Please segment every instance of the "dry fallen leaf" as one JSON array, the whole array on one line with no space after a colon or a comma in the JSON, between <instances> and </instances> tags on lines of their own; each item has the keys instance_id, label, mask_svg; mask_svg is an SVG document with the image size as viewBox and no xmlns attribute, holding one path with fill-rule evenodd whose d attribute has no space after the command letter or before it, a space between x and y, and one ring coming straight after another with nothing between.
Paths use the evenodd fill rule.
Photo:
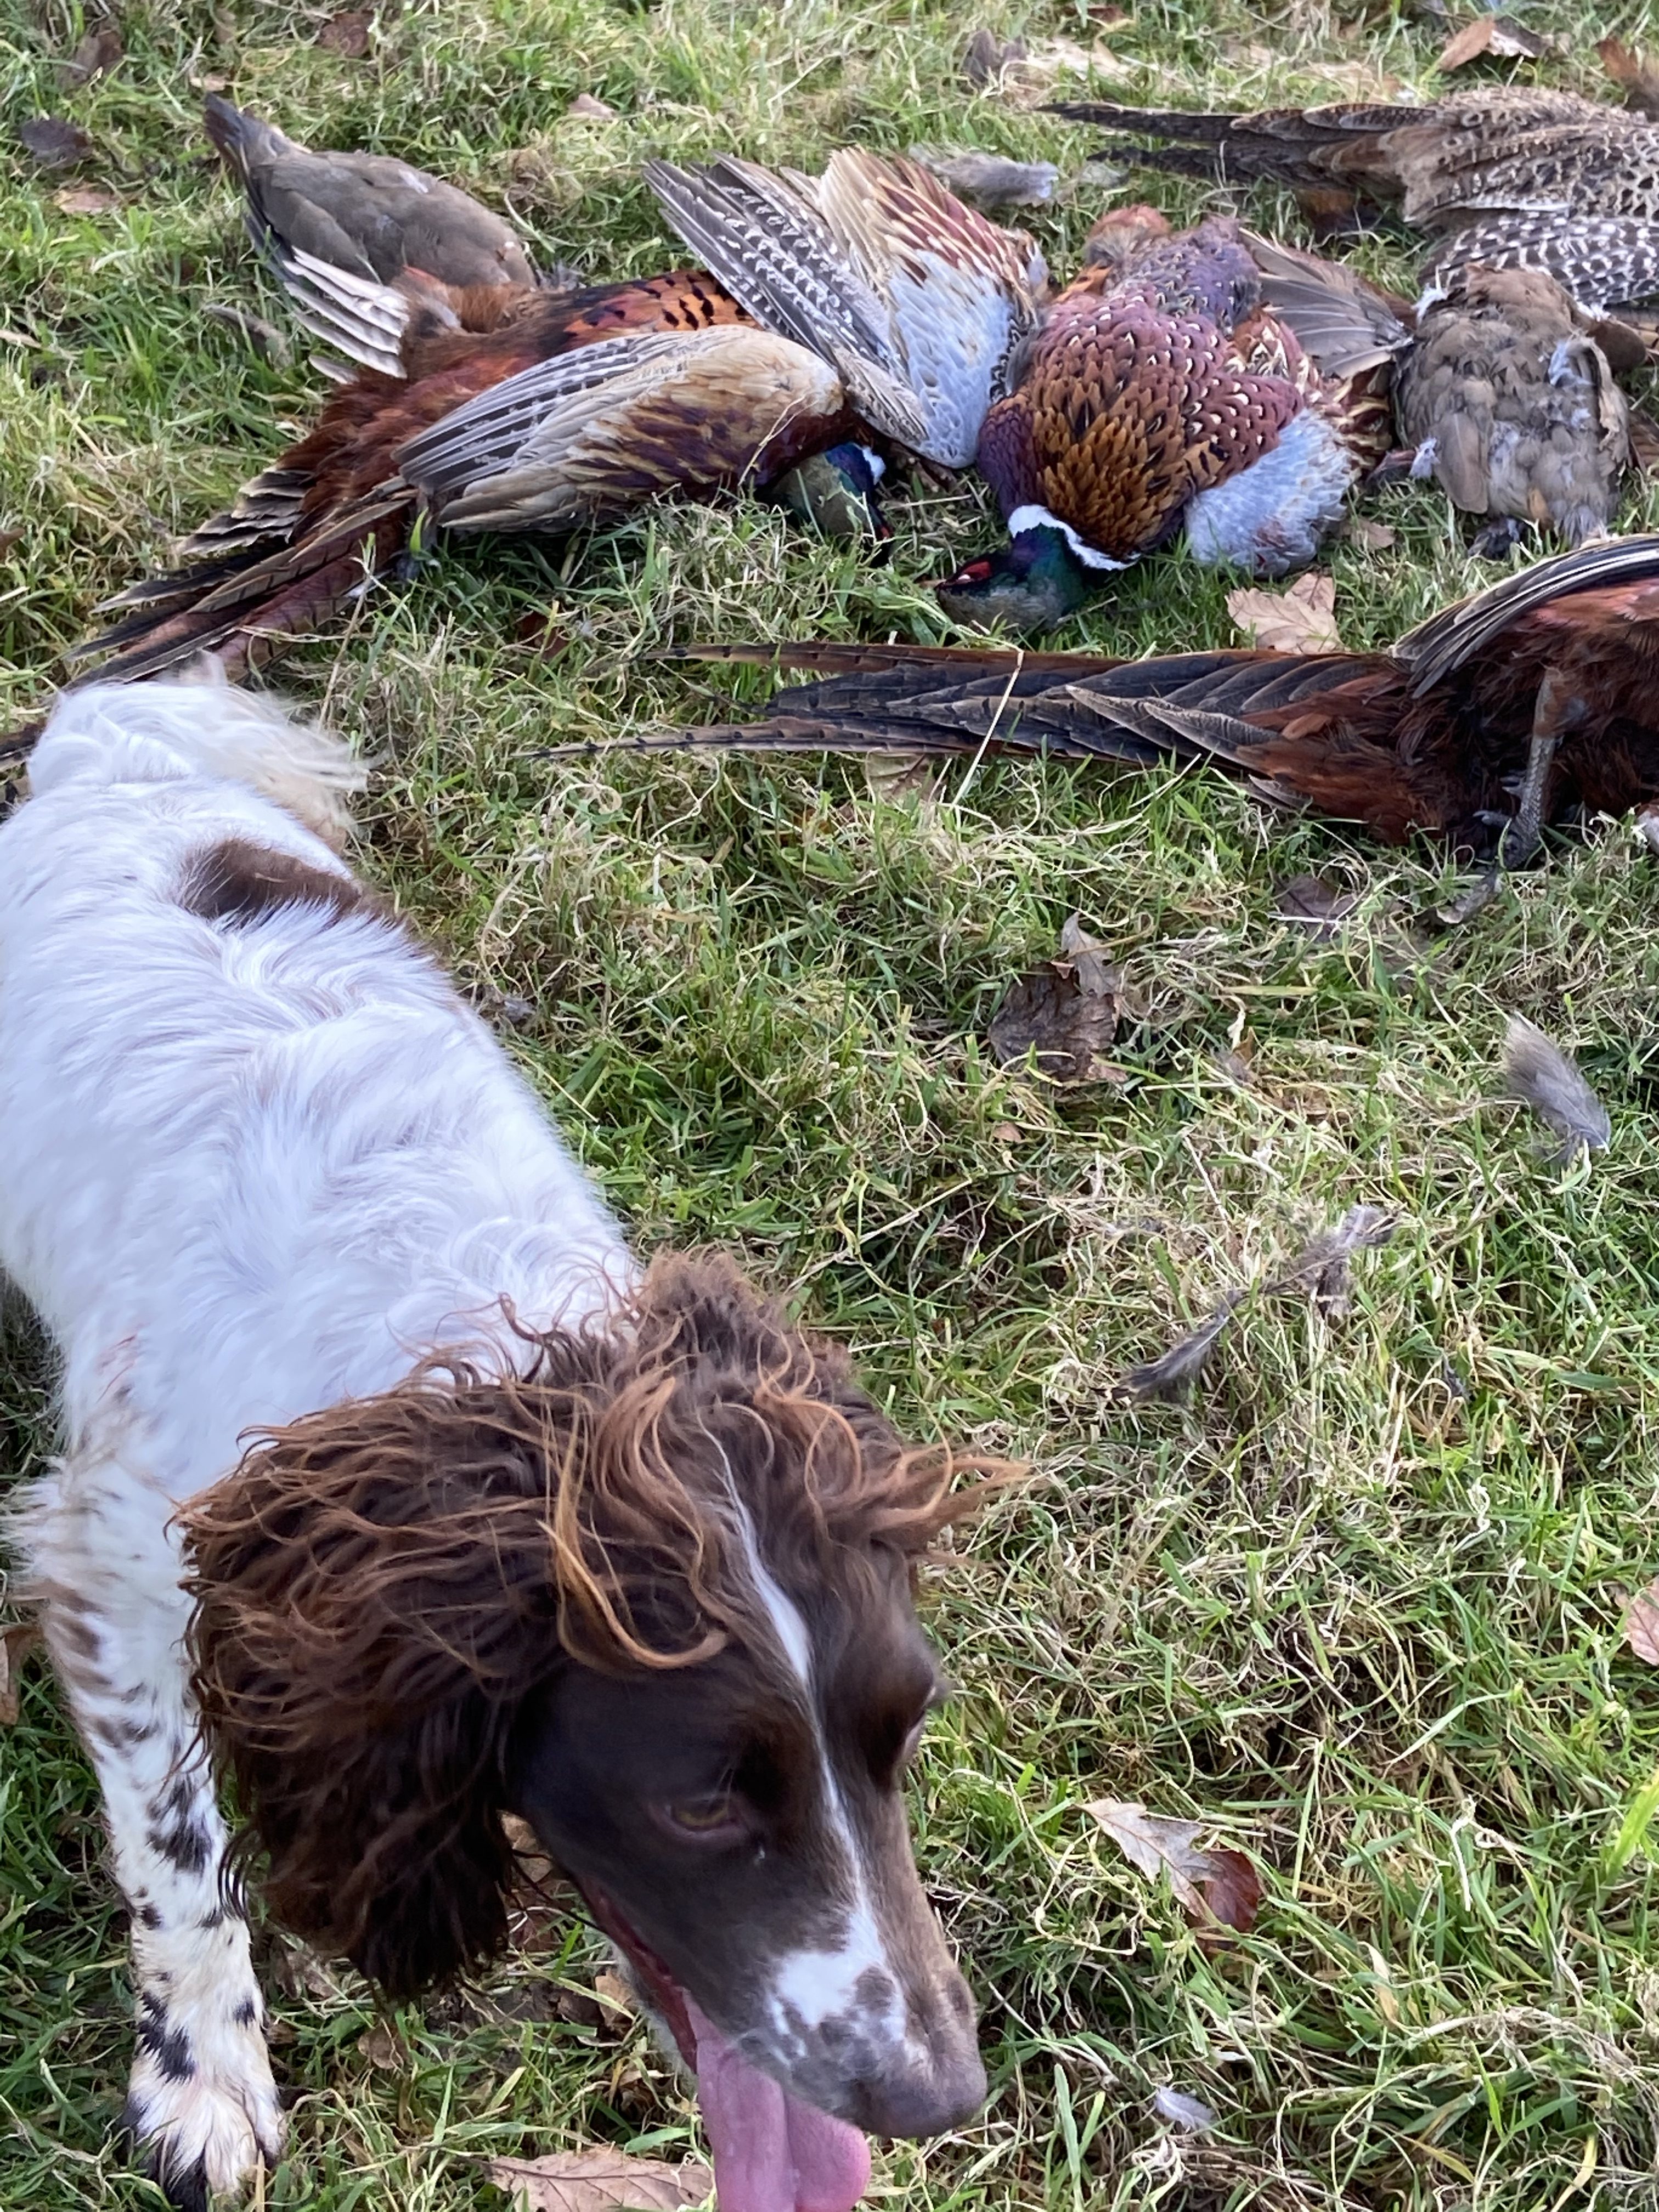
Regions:
<instances>
[{"instance_id":1,"label":"dry fallen leaf","mask_svg":"<svg viewBox=\"0 0 1659 2212\"><path fill-rule=\"evenodd\" d=\"M1266 650L1302 654L1341 650L1341 641L1334 618L1334 581L1329 575L1309 571L1280 593L1260 588L1239 588L1227 594L1226 605L1229 615L1249 644Z\"/></svg>"},{"instance_id":2,"label":"dry fallen leaf","mask_svg":"<svg viewBox=\"0 0 1659 2212\"><path fill-rule=\"evenodd\" d=\"M17 137L40 168L50 170L70 167L83 161L92 149L93 142L88 133L72 123L55 117L37 117L25 121L17 127Z\"/></svg>"},{"instance_id":3,"label":"dry fallen leaf","mask_svg":"<svg viewBox=\"0 0 1659 2212\"><path fill-rule=\"evenodd\" d=\"M527 2212L606 2212L606 2208L628 2207L637 2212L680 2212L680 2208L703 2201L714 2180L708 2166L690 2159L676 2166L659 2160L628 2157L611 2148L598 2148L582 2151L555 2154L531 2160L501 2159L489 2161L489 2179Z\"/></svg>"},{"instance_id":4,"label":"dry fallen leaf","mask_svg":"<svg viewBox=\"0 0 1659 2212\"><path fill-rule=\"evenodd\" d=\"M1340 933L1340 925L1353 911L1358 902L1353 895L1340 893L1322 878L1304 873L1288 879L1277 887L1274 912L1277 920L1304 927L1311 941L1320 945L1334 942Z\"/></svg>"},{"instance_id":5,"label":"dry fallen leaf","mask_svg":"<svg viewBox=\"0 0 1659 2212\"><path fill-rule=\"evenodd\" d=\"M1626 106L1650 117L1659 117L1659 58L1628 46L1616 36L1607 36L1598 41L1595 49L1608 77L1625 93Z\"/></svg>"},{"instance_id":6,"label":"dry fallen leaf","mask_svg":"<svg viewBox=\"0 0 1659 2212\"><path fill-rule=\"evenodd\" d=\"M43 1639L37 1626L32 1622L9 1624L0 1631L0 1727L15 1726L19 1717L20 1676L22 1662L30 1654L42 1646Z\"/></svg>"},{"instance_id":7,"label":"dry fallen leaf","mask_svg":"<svg viewBox=\"0 0 1659 2212\"><path fill-rule=\"evenodd\" d=\"M1126 988L1121 971L1104 958L1104 947L1085 932L1074 915L1061 929L1059 958L1024 973L1011 986L991 1022L988 1039L999 1061L1006 1066L1034 1051L1038 1073L1056 1083L1076 1084L1121 1079L1121 1073L1105 1057L1123 1013L1136 1018L1143 1010Z\"/></svg>"},{"instance_id":8,"label":"dry fallen leaf","mask_svg":"<svg viewBox=\"0 0 1659 2212\"><path fill-rule=\"evenodd\" d=\"M584 91L574 97L567 108L566 116L572 118L602 119L614 119L619 112L606 102Z\"/></svg>"},{"instance_id":9,"label":"dry fallen leaf","mask_svg":"<svg viewBox=\"0 0 1659 2212\"><path fill-rule=\"evenodd\" d=\"M1367 550L1381 551L1391 549L1396 542L1397 532L1390 526L1364 517L1352 517L1347 525L1346 534L1350 542Z\"/></svg>"},{"instance_id":10,"label":"dry fallen leaf","mask_svg":"<svg viewBox=\"0 0 1659 2212\"><path fill-rule=\"evenodd\" d=\"M1496 58L1538 58L1549 52L1549 42L1507 15L1493 15L1478 17L1454 34L1438 55L1437 67L1443 72L1456 70L1487 55Z\"/></svg>"},{"instance_id":11,"label":"dry fallen leaf","mask_svg":"<svg viewBox=\"0 0 1659 2212\"><path fill-rule=\"evenodd\" d=\"M600 2005L614 2013L630 2017L637 2008L633 1993L623 1978L612 1969L602 1970L594 1978L593 1993Z\"/></svg>"},{"instance_id":12,"label":"dry fallen leaf","mask_svg":"<svg viewBox=\"0 0 1659 2212\"><path fill-rule=\"evenodd\" d=\"M63 187L53 194L54 204L64 213L80 216L90 216L112 212L121 205L118 196L104 188L92 185Z\"/></svg>"},{"instance_id":13,"label":"dry fallen leaf","mask_svg":"<svg viewBox=\"0 0 1659 2212\"><path fill-rule=\"evenodd\" d=\"M0 558L3 558L17 544L22 541L25 533L20 526L0 527Z\"/></svg>"},{"instance_id":14,"label":"dry fallen leaf","mask_svg":"<svg viewBox=\"0 0 1659 2212\"><path fill-rule=\"evenodd\" d=\"M1025 58L1027 48L1024 40L1003 40L988 27L982 27L973 33L960 64L961 76L975 88L982 88L999 81L1008 66Z\"/></svg>"},{"instance_id":15,"label":"dry fallen leaf","mask_svg":"<svg viewBox=\"0 0 1659 2212\"><path fill-rule=\"evenodd\" d=\"M77 88L111 70L123 58L124 46L118 27L106 22L87 32L81 40L71 60L56 65L56 76L65 89Z\"/></svg>"},{"instance_id":16,"label":"dry fallen leaf","mask_svg":"<svg viewBox=\"0 0 1659 2212\"><path fill-rule=\"evenodd\" d=\"M1659 1578L1632 1599L1625 1616L1624 1640L1633 1655L1648 1664L1659 1667Z\"/></svg>"},{"instance_id":17,"label":"dry fallen leaf","mask_svg":"<svg viewBox=\"0 0 1659 2212\"><path fill-rule=\"evenodd\" d=\"M371 12L364 9L348 9L337 14L321 27L314 42L319 47L346 58L365 58L370 49Z\"/></svg>"},{"instance_id":18,"label":"dry fallen leaf","mask_svg":"<svg viewBox=\"0 0 1659 2212\"><path fill-rule=\"evenodd\" d=\"M1633 406L1630 410L1629 428L1632 465L1644 476L1659 475L1659 422L1640 407Z\"/></svg>"},{"instance_id":19,"label":"dry fallen leaf","mask_svg":"<svg viewBox=\"0 0 1659 2212\"><path fill-rule=\"evenodd\" d=\"M1104 1828L1134 1867L1152 1877L1166 1873L1174 1895L1192 1920L1200 1926L1217 1923L1243 1933L1252 1926L1261 1896L1261 1883L1252 1865L1242 1852L1229 1847L1199 1847L1194 1841L1205 1828L1203 1822L1178 1820L1151 1814L1138 1802L1100 1799L1084 1808Z\"/></svg>"},{"instance_id":20,"label":"dry fallen leaf","mask_svg":"<svg viewBox=\"0 0 1659 2212\"><path fill-rule=\"evenodd\" d=\"M401 2034L391 2021L380 2020L357 2040L357 2051L372 2066L380 2070L401 2072L408 2068L410 2053Z\"/></svg>"}]
</instances>

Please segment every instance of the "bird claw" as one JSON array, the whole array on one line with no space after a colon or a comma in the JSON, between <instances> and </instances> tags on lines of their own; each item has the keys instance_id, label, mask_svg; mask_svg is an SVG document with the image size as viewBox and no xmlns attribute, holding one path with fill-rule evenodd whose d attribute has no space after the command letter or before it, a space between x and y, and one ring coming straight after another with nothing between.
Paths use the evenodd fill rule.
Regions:
<instances>
[{"instance_id":1,"label":"bird claw","mask_svg":"<svg viewBox=\"0 0 1659 2212\"><path fill-rule=\"evenodd\" d=\"M1479 558L1494 561L1504 560L1519 541L1521 532L1520 523L1513 517L1500 517L1486 525L1476 535L1471 544L1471 553Z\"/></svg>"}]
</instances>

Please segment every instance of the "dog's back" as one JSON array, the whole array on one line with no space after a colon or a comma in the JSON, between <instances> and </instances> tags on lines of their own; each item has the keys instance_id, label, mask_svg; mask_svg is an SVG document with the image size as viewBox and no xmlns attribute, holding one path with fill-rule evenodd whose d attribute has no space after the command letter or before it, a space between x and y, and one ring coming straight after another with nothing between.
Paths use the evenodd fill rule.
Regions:
<instances>
[{"instance_id":1,"label":"dog's back","mask_svg":"<svg viewBox=\"0 0 1659 2212\"><path fill-rule=\"evenodd\" d=\"M362 779L343 746L265 701L207 682L88 687L59 704L31 763L32 797L0 830L0 1263L34 1302L63 1346L70 1430L115 1397L151 1428L171 1495L185 1497L233 1463L240 1431L387 1385L432 1345L483 1334L502 1342L501 1297L535 1325L592 1307L627 1267L617 1231L484 1026L339 857L346 793Z\"/></svg>"}]
</instances>

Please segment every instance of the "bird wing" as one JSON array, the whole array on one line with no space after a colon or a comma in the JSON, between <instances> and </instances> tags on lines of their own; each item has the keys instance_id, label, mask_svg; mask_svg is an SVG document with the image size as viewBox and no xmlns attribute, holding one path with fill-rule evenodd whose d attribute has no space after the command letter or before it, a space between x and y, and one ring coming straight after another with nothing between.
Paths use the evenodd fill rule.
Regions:
<instances>
[{"instance_id":1,"label":"bird wing","mask_svg":"<svg viewBox=\"0 0 1659 2212\"><path fill-rule=\"evenodd\" d=\"M1417 118L1406 114L1387 137L1386 155L1403 194L1402 215L1409 223L1436 229L1455 227L1485 212L1534 212L1593 216L1639 212L1653 205L1659 185L1659 130L1637 112L1601 106L1567 93L1498 87L1437 103Z\"/></svg>"},{"instance_id":2,"label":"bird wing","mask_svg":"<svg viewBox=\"0 0 1659 2212\"><path fill-rule=\"evenodd\" d=\"M642 173L672 224L724 285L766 327L819 354L839 369L860 411L873 426L913 450L922 451L928 428L927 413L909 385L889 310L849 256L816 203L817 187L732 156L688 167L647 161Z\"/></svg>"},{"instance_id":3,"label":"bird wing","mask_svg":"<svg viewBox=\"0 0 1659 2212\"><path fill-rule=\"evenodd\" d=\"M916 162L842 149L833 155L817 188L817 204L845 252L887 309L903 374L927 416L926 442L917 449L943 465L961 468L971 464L985 414L1011 388L1014 363L1037 321L1036 300L1047 283L1047 267L1032 240L990 222L954 197L936 177Z\"/></svg>"},{"instance_id":4,"label":"bird wing","mask_svg":"<svg viewBox=\"0 0 1659 2212\"><path fill-rule=\"evenodd\" d=\"M1418 697L1480 653L1493 640L1534 609L1571 594L1659 576L1659 532L1596 542L1519 571L1486 590L1437 613L1399 640L1389 656L1409 673L1411 694Z\"/></svg>"},{"instance_id":5,"label":"bird wing","mask_svg":"<svg viewBox=\"0 0 1659 2212\"><path fill-rule=\"evenodd\" d=\"M433 500L445 527L466 530L559 527L609 514L667 492L700 493L752 477L763 481L833 430L845 413L844 386L822 357L769 331L735 324L692 333L644 332L606 339L523 370L464 404L400 448L396 459L404 477Z\"/></svg>"},{"instance_id":6,"label":"bird wing","mask_svg":"<svg viewBox=\"0 0 1659 2212\"><path fill-rule=\"evenodd\" d=\"M1243 240L1262 276L1264 302L1288 325L1325 377L1356 377L1395 358L1412 345L1411 304L1382 291L1351 267L1246 230Z\"/></svg>"},{"instance_id":7,"label":"bird wing","mask_svg":"<svg viewBox=\"0 0 1659 2212\"><path fill-rule=\"evenodd\" d=\"M1600 318L1620 309L1659 302L1659 222L1640 216L1577 216L1529 211L1493 215L1449 234L1441 242L1423 281L1428 293L1450 294L1471 268L1533 269L1553 276L1583 314Z\"/></svg>"}]
</instances>

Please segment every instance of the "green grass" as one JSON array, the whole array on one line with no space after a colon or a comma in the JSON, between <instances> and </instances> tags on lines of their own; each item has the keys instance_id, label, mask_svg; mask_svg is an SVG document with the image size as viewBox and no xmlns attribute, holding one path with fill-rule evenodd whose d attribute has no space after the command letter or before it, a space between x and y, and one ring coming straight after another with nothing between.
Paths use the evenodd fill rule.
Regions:
<instances>
[{"instance_id":1,"label":"green grass","mask_svg":"<svg viewBox=\"0 0 1659 2212\"><path fill-rule=\"evenodd\" d=\"M935 1727L914 1792L921 1861L982 1997L992 2104L958 2140L879 2154L878 2190L914 2207L1530 2212L1653 2205L1659 2185L1659 1957L1646 1827L1659 1756L1659 1687L1620 1646L1622 1602L1659 1567L1658 976L1650 861L1617 823L1570 842L1403 984L1383 957L1399 916L1447 887L1443 864L1278 817L1217 776L952 768L933 804L878 804L856 763L545 760L542 747L707 715L761 678L677 674L635 656L675 636L944 635L927 580L991 538L982 499L968 486L896 495L891 562L815 541L758 503L660 511L590 538L450 550L409 590L380 592L281 673L377 758L364 862L489 1005L530 1002L509 1041L640 1241L725 1239L849 1344L904 1422L1031 1457L1038 1472L927 1577L928 1613L963 1695ZM605 275L661 267L672 252L636 179L641 157L721 148L810 166L837 142L975 143L1077 164L1091 135L962 86L953 64L975 19L898 0L721 7L715 0L466 0L386 10L366 63L317 50L318 12L252 4L127 5L121 68L75 93L53 78L84 27L77 9L15 0L0 20L4 113L66 112L92 132L118 213L73 217L6 137L0 167L0 726L34 711L90 612L310 419L321 387L307 368L268 366L199 304L258 301L263 284L193 122L204 75L313 142L396 149L514 207L543 250ZM574 1920L547 1916L478 1998L404 2012L408 2069L378 2069L360 2046L374 2010L351 1977L286 1978L276 2062L295 2095L294 2147L267 2203L440 2212L489 2203L483 2155L691 2136L690 2102L641 2034L551 2019L551 1979L589 1980L600 1956ZM130 2050L123 1937L88 1766L38 1667L0 1758L0 2199L28 2212L155 2204L108 2139ZM1316 6L1267 23L1227 0L1149 0L1109 40L1103 92L1169 101L1341 97L1383 76L1430 89L1434 27L1378 11L1355 26ZM981 1039L1002 988L1078 910L1152 1000L1115 1085L1066 1096L995 1067ZM1283 1300L1249 1308L1192 1409L1125 1410L1109 1386L1230 1287L1361 1198L1401 1216L1340 1324ZM1103 1794L1206 1820L1260 1863L1267 1896L1253 1935L1206 1956L1170 1900L1118 1859L1082 1808ZM1481 578L1434 492L1406 485L1379 500L1395 547L1333 554L1344 636L1377 642ZM1512 1008L1576 1046L1613 1109L1611 1152L1563 1176L1493 1091L1496 1045ZM1166 556L1131 574L1069 636L1122 651L1230 641L1222 584ZM46 1352L16 1311L5 1320L0 1466L21 1477L51 1449ZM1273 921L1273 884L1309 868L1359 894L1359 921L1325 949ZM1092 185L1036 223L1062 272L1102 199ZM990 13L1033 43L1097 36L1077 8ZM1214 2107L1212 2134L1174 2136L1152 2108L1166 2083ZM554 659L502 641L553 601L572 642ZM1540 6L1528 18L1580 55L1610 21ZM1122 189L1190 212L1204 195L1141 176ZM622 111L610 124L562 119L582 89ZM1381 240L1370 265L1407 277L1405 241Z\"/></svg>"}]
</instances>

